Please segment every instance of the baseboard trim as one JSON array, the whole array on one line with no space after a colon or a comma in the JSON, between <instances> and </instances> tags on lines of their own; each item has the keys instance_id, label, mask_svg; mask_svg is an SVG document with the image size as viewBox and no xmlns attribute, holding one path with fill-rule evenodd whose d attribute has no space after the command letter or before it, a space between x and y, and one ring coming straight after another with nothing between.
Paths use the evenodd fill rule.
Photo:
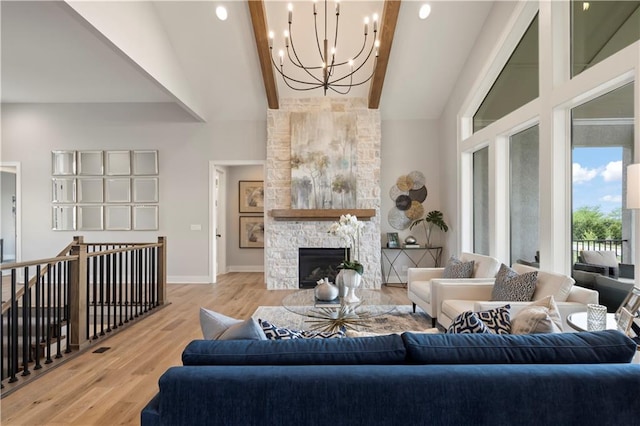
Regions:
<instances>
[{"instance_id":1,"label":"baseboard trim","mask_svg":"<svg viewBox=\"0 0 640 426\"><path fill-rule=\"evenodd\" d=\"M210 284L211 282L208 276L167 276L167 284Z\"/></svg>"},{"instance_id":2,"label":"baseboard trim","mask_svg":"<svg viewBox=\"0 0 640 426\"><path fill-rule=\"evenodd\" d=\"M264 266L262 265L233 265L231 266L227 266L227 273L232 272L264 272Z\"/></svg>"}]
</instances>

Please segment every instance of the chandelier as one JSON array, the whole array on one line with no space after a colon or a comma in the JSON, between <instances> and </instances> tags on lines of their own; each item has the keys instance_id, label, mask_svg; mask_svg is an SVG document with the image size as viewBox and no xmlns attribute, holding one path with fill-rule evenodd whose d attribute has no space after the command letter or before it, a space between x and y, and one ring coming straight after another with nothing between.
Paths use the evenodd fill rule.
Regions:
<instances>
[{"instance_id":1,"label":"chandelier","mask_svg":"<svg viewBox=\"0 0 640 426\"><path fill-rule=\"evenodd\" d=\"M274 31L269 31L269 46L271 54L271 62L287 86L294 90L305 91L323 88L325 97L328 90L344 95L348 93L352 87L361 85L369 81L374 76L380 42L377 38L378 26L378 14L372 16L373 36L371 41L367 43L369 32L369 17L364 18L364 38L359 52L350 58L342 61L336 59L340 10L340 4L338 0L335 3L335 33L331 47L329 45L327 26L328 17L327 0L324 0L324 29L322 45L318 30L318 20L317 1L313 0L313 12L315 36L319 58L315 66L304 65L295 47L292 29L293 5L288 3L288 30L284 31L284 41L286 52L282 49L278 51L279 61L279 67L274 59L273 50ZM365 80L359 72L372 57L373 55L373 70ZM293 77L285 71L285 63L290 64L295 69L301 70L302 77Z\"/></svg>"}]
</instances>

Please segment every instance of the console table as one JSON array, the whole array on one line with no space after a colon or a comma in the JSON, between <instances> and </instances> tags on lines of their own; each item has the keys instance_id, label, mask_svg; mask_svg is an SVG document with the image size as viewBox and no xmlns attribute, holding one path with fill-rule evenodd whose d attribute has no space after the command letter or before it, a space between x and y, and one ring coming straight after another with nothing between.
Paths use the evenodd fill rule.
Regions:
<instances>
[{"instance_id":1,"label":"console table","mask_svg":"<svg viewBox=\"0 0 640 426\"><path fill-rule=\"evenodd\" d=\"M394 276L398 279L398 283L406 287L406 282L402 281L401 275L395 267L400 266L402 260L408 260L409 265L415 267L425 267L429 266L427 261L432 258L434 267L439 267L443 248L441 246L437 247L418 247L414 248L404 247L381 247L381 256L382 280L384 285L395 284L389 282L390 277ZM385 262L388 266L385 271Z\"/></svg>"}]
</instances>

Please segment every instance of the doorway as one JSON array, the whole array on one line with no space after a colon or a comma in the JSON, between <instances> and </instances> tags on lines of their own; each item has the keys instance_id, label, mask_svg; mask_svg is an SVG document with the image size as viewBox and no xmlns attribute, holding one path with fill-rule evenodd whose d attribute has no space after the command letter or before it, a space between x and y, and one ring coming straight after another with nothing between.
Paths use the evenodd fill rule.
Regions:
<instances>
[{"instance_id":1,"label":"doorway","mask_svg":"<svg viewBox=\"0 0 640 426\"><path fill-rule=\"evenodd\" d=\"M0 263L12 263L21 261L20 198L20 164L16 162L0 162Z\"/></svg>"},{"instance_id":2,"label":"doorway","mask_svg":"<svg viewBox=\"0 0 640 426\"><path fill-rule=\"evenodd\" d=\"M256 250L238 248L238 223L239 219L238 198L238 180L264 180L264 161L256 160L232 161L210 161L209 170L210 218L209 228L210 232L209 242L210 252L210 283L216 283L218 275L230 272L255 272L264 270L264 255L260 256L259 263L255 260ZM245 175L247 167L252 170L251 174Z\"/></svg>"}]
</instances>

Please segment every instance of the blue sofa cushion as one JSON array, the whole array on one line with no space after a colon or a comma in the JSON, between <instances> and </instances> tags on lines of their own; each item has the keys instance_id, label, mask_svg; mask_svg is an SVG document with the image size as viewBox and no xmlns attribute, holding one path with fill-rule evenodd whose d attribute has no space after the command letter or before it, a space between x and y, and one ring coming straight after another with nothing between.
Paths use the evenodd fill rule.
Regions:
<instances>
[{"instance_id":1,"label":"blue sofa cushion","mask_svg":"<svg viewBox=\"0 0 640 426\"><path fill-rule=\"evenodd\" d=\"M182 359L184 365L314 365L318 364L337 365L370 364L399 364L404 363L406 352L402 337L395 334L390 335L358 338L326 339L306 339L254 341L224 341L196 340L189 343L183 352Z\"/></svg>"},{"instance_id":2,"label":"blue sofa cushion","mask_svg":"<svg viewBox=\"0 0 640 426\"><path fill-rule=\"evenodd\" d=\"M614 329L595 332L536 334L528 335L462 334L416 334L407 332L402 335L407 351L407 361L416 364L556 364L613 363L627 363L631 361L637 350L636 344L624 334Z\"/></svg>"}]
</instances>

